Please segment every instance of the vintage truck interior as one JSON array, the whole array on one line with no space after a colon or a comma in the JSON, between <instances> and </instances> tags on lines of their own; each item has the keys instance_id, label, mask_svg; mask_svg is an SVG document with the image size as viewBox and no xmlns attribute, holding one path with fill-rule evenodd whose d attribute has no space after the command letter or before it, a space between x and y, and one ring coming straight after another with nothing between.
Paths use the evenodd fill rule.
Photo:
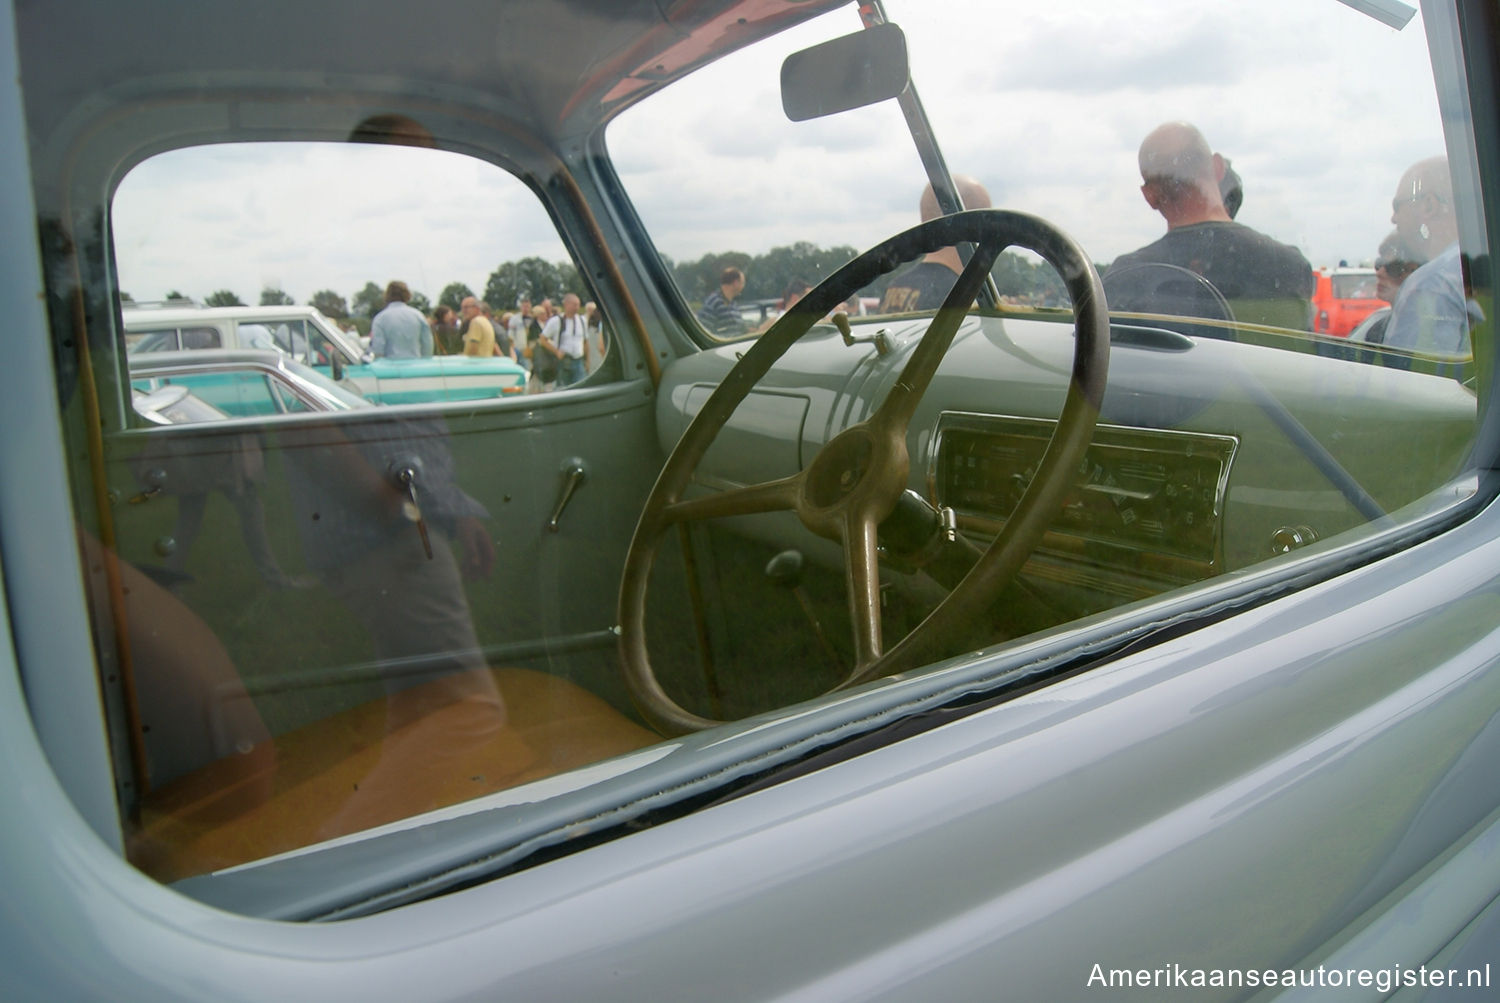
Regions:
<instances>
[{"instance_id":1,"label":"vintage truck interior","mask_svg":"<svg viewBox=\"0 0 1500 1003\"><path fill-rule=\"evenodd\" d=\"M1218 625L1259 617L1252 639L1203 656L1204 707L1232 700L1236 658L1290 667L1328 588L1470 520L1489 501L1491 298L1482 157L1492 156L1494 107L1470 108L1474 13L1444 4L1259 2L1276 30L1247 38L1232 11L1187 4L1040 12L1033 5L797 0L524 0L488 3L261 4L216 10L149 4L18 3L14 12L24 147L44 269L48 394L55 387L69 526L82 598L69 607L87 664L21 664L29 710L61 784L109 852L176 895L248 918L347 920L440 901L727 809L835 767L898 753L912 737L1009 706L1035 726L1123 662L1181 652ZM578 298L599 304L604 351L582 383L507 399L172 422L145 421L132 405L121 305L244 275L307 301L316 290L398 278L427 293L525 257L569 264ZM1162 120L1191 120L1245 180L1240 222L1297 249L1315 267L1374 255L1409 166L1446 156L1445 202L1457 222L1469 308L1462 353L1347 344L1296 322L1269 323L1191 274L1187 299L1113 301L1108 263L1165 232L1142 193L1136 146ZM1175 768L1183 797L1239 762L1302 744L1411 682L1399 668L1319 675L1267 730L1248 714ZM812 291L787 300L716 333L699 314L726 266L766 281L779 250ZM950 293L915 310L881 311L880 295L919 261L957 252ZM1321 912L1275 948L1296 956L1333 928ZM980 179L991 204L961 206L958 174ZM1065 783L1017 751L1014 779ZM1452 757L1484 724L1454 720ZM920 220L924 185L941 212ZM1318 132L1337 119L1354 139Z\"/></svg>"}]
</instances>

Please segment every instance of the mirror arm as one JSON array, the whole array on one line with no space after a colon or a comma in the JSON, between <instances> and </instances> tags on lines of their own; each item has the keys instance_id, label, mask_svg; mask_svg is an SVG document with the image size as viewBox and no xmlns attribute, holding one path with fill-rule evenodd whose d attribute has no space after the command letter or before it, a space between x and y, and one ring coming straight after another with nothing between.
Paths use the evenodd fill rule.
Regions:
<instances>
[{"instance_id":1,"label":"mirror arm","mask_svg":"<svg viewBox=\"0 0 1500 1003\"><path fill-rule=\"evenodd\" d=\"M917 91L915 80L910 80L906 89L897 99L920 158L931 182L941 211L946 215L962 211L962 205L954 182ZM868 29L888 23L882 0L862 0L858 9L864 28ZM987 277L980 291L980 301L986 308L997 310L1001 301L993 277ZM974 248L964 243L958 247L961 261L967 266Z\"/></svg>"}]
</instances>

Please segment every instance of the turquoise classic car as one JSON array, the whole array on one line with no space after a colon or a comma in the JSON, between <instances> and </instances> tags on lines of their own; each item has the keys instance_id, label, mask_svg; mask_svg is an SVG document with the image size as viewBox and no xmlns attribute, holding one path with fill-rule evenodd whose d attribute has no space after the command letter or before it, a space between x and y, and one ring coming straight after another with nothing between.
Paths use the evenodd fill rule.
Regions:
<instances>
[{"instance_id":1,"label":"turquoise classic car","mask_svg":"<svg viewBox=\"0 0 1500 1003\"><path fill-rule=\"evenodd\" d=\"M244 349L205 349L143 353L129 357L132 387L146 396L171 386L182 387L222 417L260 417L312 412L342 411L373 406L366 399L345 386L337 385L315 370L280 352ZM143 412L138 399L132 404L137 413Z\"/></svg>"}]
</instances>

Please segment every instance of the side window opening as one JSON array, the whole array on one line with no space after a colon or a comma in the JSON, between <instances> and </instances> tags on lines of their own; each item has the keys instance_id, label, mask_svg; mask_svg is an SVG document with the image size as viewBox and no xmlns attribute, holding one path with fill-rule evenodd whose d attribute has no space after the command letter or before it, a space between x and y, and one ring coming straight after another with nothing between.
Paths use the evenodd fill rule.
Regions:
<instances>
[{"instance_id":1,"label":"side window opening","mask_svg":"<svg viewBox=\"0 0 1500 1003\"><path fill-rule=\"evenodd\" d=\"M111 211L129 354L178 349L252 349L280 352L331 377L337 360L344 381L374 403L439 403L525 396L613 378L614 366L598 377L610 349L611 333L590 283L575 265L545 212L527 186L498 167L445 151L363 144L262 143L190 148L157 155L132 169L117 188ZM195 305L223 313L228 341L213 328L182 324L180 333L147 331L156 302L177 310ZM286 315L299 303L318 311L318 317ZM405 363L433 358L431 373ZM160 286L172 290L163 301L150 300ZM460 364L441 360L460 356L483 361Z\"/></svg>"},{"instance_id":2,"label":"side window opening","mask_svg":"<svg viewBox=\"0 0 1500 1003\"><path fill-rule=\"evenodd\" d=\"M135 421L105 437L110 482L128 485L113 511L133 672L106 680L114 717L135 739L114 742L131 860L168 881L312 844L547 776L656 742L607 686L547 673L546 639L579 629L526 601L537 574L522 555L546 539L545 519L558 504L556 463L518 454L480 404L606 383L623 370L605 363L611 338L596 296L529 185L494 165L440 150L325 143L262 143L182 149L144 161L119 183L111 209ZM604 475L561 513L571 522L587 517L612 479ZM413 784L402 770L422 761L435 782ZM591 675L614 675L593 655L577 661ZM436 777L462 759L464 774ZM312 796L288 817L285 805Z\"/></svg>"},{"instance_id":3,"label":"side window opening","mask_svg":"<svg viewBox=\"0 0 1500 1003\"><path fill-rule=\"evenodd\" d=\"M193 327L184 329L181 333L181 344L184 349L210 349L222 347L222 339L218 330L211 327Z\"/></svg>"},{"instance_id":4,"label":"side window opening","mask_svg":"<svg viewBox=\"0 0 1500 1003\"><path fill-rule=\"evenodd\" d=\"M132 332L127 332L126 339L127 353L132 354L177 350L182 347L179 332L174 328L169 329L147 330Z\"/></svg>"}]
</instances>

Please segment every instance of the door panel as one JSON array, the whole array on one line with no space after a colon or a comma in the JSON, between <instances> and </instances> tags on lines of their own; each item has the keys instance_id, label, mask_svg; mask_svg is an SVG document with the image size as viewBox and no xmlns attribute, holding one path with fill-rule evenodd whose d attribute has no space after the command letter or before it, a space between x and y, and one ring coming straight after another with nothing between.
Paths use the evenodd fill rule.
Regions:
<instances>
[{"instance_id":1,"label":"door panel","mask_svg":"<svg viewBox=\"0 0 1500 1003\"><path fill-rule=\"evenodd\" d=\"M160 602L124 601L132 670L112 682L112 699L138 712L145 761L138 773L148 811L164 788L170 796L203 770L223 774L231 761L270 784L288 769L312 769L286 758L309 754L327 766L326 735L306 754L308 731L350 713L370 715L372 702L392 705L372 728L383 740L400 732L418 712L394 710L395 700L435 687L459 693L458 702L499 699L501 721L537 720L556 731L577 708L554 694L518 705L463 682L489 670L530 669L589 691L622 726L633 714L616 677L612 625L623 553L656 465L641 460L657 454L650 401L639 386L622 385L474 413L439 413L383 408L249 424L184 426L122 432L106 442L117 550L127 566L159 586ZM147 838L157 858L173 856L173 837L157 828ZM281 764L253 762L267 746L279 749ZM403 470L415 471L415 504L400 479ZM637 746L655 737L634 725ZM559 764L581 765L572 751Z\"/></svg>"}]
</instances>

